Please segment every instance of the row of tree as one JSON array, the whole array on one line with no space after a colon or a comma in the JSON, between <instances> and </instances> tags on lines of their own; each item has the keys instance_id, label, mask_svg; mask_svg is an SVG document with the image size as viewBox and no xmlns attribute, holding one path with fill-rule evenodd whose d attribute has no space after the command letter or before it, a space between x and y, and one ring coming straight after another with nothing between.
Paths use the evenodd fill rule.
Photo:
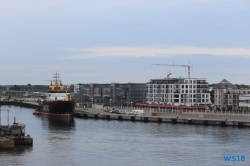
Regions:
<instances>
[{"instance_id":1,"label":"row of tree","mask_svg":"<svg viewBox=\"0 0 250 166\"><path fill-rule=\"evenodd\" d=\"M46 85L33 85L33 86L30 84L26 84L28 85L15 85L9 88L9 90L24 91L29 91L42 92L46 92L48 88L48 86Z\"/></svg>"}]
</instances>

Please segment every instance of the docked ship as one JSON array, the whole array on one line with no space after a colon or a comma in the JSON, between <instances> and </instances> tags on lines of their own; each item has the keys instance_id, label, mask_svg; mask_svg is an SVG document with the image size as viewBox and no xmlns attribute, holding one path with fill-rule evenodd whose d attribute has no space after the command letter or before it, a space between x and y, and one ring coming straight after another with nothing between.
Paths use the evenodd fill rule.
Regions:
<instances>
[{"instance_id":1,"label":"docked ship","mask_svg":"<svg viewBox=\"0 0 250 166\"><path fill-rule=\"evenodd\" d=\"M62 83L59 76L59 73L54 73L54 80L51 81L51 85L48 88L48 92L45 98L38 101L39 105L40 103L40 108L39 108L32 114L37 115L41 115L56 118L72 118L74 113L75 105L76 104L75 100L71 99L71 98L68 92L71 90L67 87L62 85ZM54 81L54 85L53 83Z\"/></svg>"}]
</instances>

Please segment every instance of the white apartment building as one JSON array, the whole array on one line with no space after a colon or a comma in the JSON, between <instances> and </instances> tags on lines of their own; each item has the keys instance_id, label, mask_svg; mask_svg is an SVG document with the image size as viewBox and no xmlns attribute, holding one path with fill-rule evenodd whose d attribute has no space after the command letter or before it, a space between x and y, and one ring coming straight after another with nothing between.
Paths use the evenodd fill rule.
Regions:
<instances>
[{"instance_id":1,"label":"white apartment building","mask_svg":"<svg viewBox=\"0 0 250 166\"><path fill-rule=\"evenodd\" d=\"M250 111L250 89L242 89L240 94L239 97L239 109L242 110L246 110Z\"/></svg>"},{"instance_id":2,"label":"white apartment building","mask_svg":"<svg viewBox=\"0 0 250 166\"><path fill-rule=\"evenodd\" d=\"M207 105L211 104L209 88L208 89L208 84L204 78L189 78L191 79L185 78L164 78L162 79L151 79L149 83L147 85L147 103L151 104L152 103L160 104L181 105L185 105L189 106L194 105Z\"/></svg>"},{"instance_id":3,"label":"white apartment building","mask_svg":"<svg viewBox=\"0 0 250 166\"><path fill-rule=\"evenodd\" d=\"M70 87L71 93L75 94L73 95L78 94L79 90L79 86L80 88L79 84L71 84Z\"/></svg>"}]
</instances>

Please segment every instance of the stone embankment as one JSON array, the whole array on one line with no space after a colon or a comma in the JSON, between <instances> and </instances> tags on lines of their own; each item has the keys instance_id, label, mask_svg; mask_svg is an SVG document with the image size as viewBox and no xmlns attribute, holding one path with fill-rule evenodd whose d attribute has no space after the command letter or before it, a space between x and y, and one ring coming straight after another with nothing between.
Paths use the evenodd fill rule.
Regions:
<instances>
[{"instance_id":1,"label":"stone embankment","mask_svg":"<svg viewBox=\"0 0 250 166\"><path fill-rule=\"evenodd\" d=\"M39 106L39 104L35 102L31 102L21 101L23 102L17 101L18 102L12 101L0 101L0 105L13 105L22 107L31 108L38 108Z\"/></svg>"},{"instance_id":2,"label":"stone embankment","mask_svg":"<svg viewBox=\"0 0 250 166\"><path fill-rule=\"evenodd\" d=\"M210 125L229 126L236 126L241 127L246 126L250 127L250 121L249 114L226 114L222 113L206 114L205 115L197 112L198 113L177 113L179 114L167 112L169 113L155 113L157 114L146 112L146 114L142 116L138 116L121 114L113 114L108 112L101 109L87 108L76 108L75 113L75 117L90 118L96 119L115 120L121 120L136 121L147 122L170 123L177 124L175 123L190 124ZM34 102L0 102L0 105L16 105L24 107L34 108L38 108L39 107L38 103Z\"/></svg>"},{"instance_id":3,"label":"stone embankment","mask_svg":"<svg viewBox=\"0 0 250 166\"><path fill-rule=\"evenodd\" d=\"M230 126L236 126L241 127L246 126L250 127L250 121L249 117L245 116L227 116L221 115L223 116L217 115L201 115L203 116L196 114L170 114L166 113L156 114L151 114L139 116L120 114L115 114L96 109L88 108L82 109L84 108L77 108L75 112L75 117L88 118L98 119L113 120L126 120L135 122L136 121L146 122L171 123L175 124L178 123L187 124L191 125L192 124L209 125Z\"/></svg>"}]
</instances>

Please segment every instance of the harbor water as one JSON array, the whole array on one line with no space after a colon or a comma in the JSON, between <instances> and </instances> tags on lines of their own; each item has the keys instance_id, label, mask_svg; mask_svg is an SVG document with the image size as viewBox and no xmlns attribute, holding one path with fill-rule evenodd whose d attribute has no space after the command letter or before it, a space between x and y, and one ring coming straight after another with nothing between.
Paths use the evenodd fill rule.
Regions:
<instances>
[{"instance_id":1,"label":"harbor water","mask_svg":"<svg viewBox=\"0 0 250 166\"><path fill-rule=\"evenodd\" d=\"M32 115L34 109L12 106L0 106L1 114L1 125L13 124L15 116L17 122L26 124L25 132L33 138L33 146L18 146L13 150L0 150L0 165L18 165L30 166L39 165L43 166L68 165L80 166L85 165L93 166L106 165L157 165L155 166L175 165L250 165L250 131L249 127L244 128L234 127L209 126L161 123L150 123L110 120L102 120L75 118L71 120L48 119L47 117L43 117ZM235 156L237 161L225 161L225 156Z\"/></svg>"}]
</instances>

